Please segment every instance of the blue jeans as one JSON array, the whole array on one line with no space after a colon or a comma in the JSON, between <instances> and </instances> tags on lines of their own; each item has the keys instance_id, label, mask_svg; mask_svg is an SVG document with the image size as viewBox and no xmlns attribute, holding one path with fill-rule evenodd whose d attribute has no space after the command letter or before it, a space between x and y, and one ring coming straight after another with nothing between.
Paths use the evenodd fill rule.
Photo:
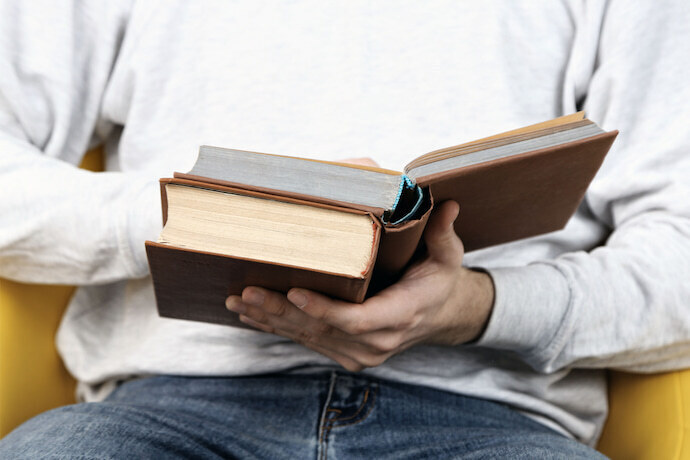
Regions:
<instances>
[{"instance_id":1,"label":"blue jeans","mask_svg":"<svg viewBox=\"0 0 690 460\"><path fill-rule=\"evenodd\" d=\"M123 384L103 402L71 405L44 413L23 424L0 442L0 458L139 459L193 458L206 459L232 458L285 459L397 459L452 458L483 459L547 459L603 458L600 454L577 442L569 439L501 404L422 387L380 380L343 372L327 372L307 375L272 375L236 378L199 378L162 376L138 379Z\"/></svg>"}]
</instances>

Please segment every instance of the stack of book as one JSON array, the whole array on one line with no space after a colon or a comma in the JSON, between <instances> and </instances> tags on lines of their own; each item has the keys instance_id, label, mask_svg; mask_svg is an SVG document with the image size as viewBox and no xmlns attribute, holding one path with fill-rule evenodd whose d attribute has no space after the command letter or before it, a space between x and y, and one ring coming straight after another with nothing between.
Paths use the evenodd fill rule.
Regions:
<instances>
[{"instance_id":1,"label":"stack of book","mask_svg":"<svg viewBox=\"0 0 690 460\"><path fill-rule=\"evenodd\" d=\"M294 286L309 289L356 303L395 281L414 257L423 253L422 233L434 205L450 199L459 202L461 211L454 228L468 251L562 229L577 208L618 132L605 132L581 112L476 141L427 153L409 162L402 173L378 168L206 146L202 146L192 171L161 180L164 228L157 242L145 242L160 316L240 326L237 316L224 308L224 299L250 285L286 292Z\"/></svg>"}]
</instances>

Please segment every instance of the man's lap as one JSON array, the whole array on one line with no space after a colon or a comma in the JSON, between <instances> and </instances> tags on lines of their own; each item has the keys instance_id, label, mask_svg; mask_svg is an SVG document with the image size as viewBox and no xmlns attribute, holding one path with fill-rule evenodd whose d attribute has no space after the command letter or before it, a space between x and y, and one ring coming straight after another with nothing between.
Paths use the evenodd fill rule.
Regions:
<instances>
[{"instance_id":1,"label":"man's lap","mask_svg":"<svg viewBox=\"0 0 690 460\"><path fill-rule=\"evenodd\" d=\"M135 380L122 385L102 403L84 403L52 410L27 422L0 442L0 458L321 458L395 458L600 458L596 452L547 428L500 404L421 387L389 382L342 373L324 373L315 375L279 375L239 378L193 378L162 376Z\"/></svg>"}]
</instances>

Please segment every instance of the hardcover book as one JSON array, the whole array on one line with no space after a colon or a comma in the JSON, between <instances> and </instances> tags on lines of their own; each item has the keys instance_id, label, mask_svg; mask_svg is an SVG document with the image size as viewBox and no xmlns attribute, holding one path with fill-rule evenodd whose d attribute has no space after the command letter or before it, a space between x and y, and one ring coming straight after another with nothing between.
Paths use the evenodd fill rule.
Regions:
<instances>
[{"instance_id":1,"label":"hardcover book","mask_svg":"<svg viewBox=\"0 0 690 460\"><path fill-rule=\"evenodd\" d=\"M356 303L394 282L416 255L424 253L422 233L435 204L448 200L458 201L461 211L454 228L468 251L562 229L578 206L618 132L605 132L581 112L480 140L427 153L413 160L400 172L378 168L206 146L202 146L193 170L160 180L164 228L157 242L145 242L160 316L245 327L232 312L225 310L224 299L251 285L284 292L297 286Z\"/></svg>"}]
</instances>

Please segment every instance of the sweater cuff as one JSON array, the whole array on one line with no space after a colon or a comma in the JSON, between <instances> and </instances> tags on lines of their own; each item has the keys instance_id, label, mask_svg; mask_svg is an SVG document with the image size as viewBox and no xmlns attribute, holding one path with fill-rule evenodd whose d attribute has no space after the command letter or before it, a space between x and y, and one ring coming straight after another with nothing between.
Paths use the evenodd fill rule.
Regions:
<instances>
[{"instance_id":1,"label":"sweater cuff","mask_svg":"<svg viewBox=\"0 0 690 460\"><path fill-rule=\"evenodd\" d=\"M123 253L129 274L133 278L142 278L149 274L148 262L145 249L145 240L151 240L156 241L162 228L160 186L158 181L146 179L141 182L127 194L127 198L124 202L124 231L120 239L120 246Z\"/></svg>"},{"instance_id":2,"label":"sweater cuff","mask_svg":"<svg viewBox=\"0 0 690 460\"><path fill-rule=\"evenodd\" d=\"M534 351L540 354L547 353L565 319L570 302L570 290L565 276L554 266L542 263L537 263L522 267L485 269L493 279L495 290L494 305L489 322L481 338L476 342L477 346L511 350L528 356Z\"/></svg>"}]
</instances>

